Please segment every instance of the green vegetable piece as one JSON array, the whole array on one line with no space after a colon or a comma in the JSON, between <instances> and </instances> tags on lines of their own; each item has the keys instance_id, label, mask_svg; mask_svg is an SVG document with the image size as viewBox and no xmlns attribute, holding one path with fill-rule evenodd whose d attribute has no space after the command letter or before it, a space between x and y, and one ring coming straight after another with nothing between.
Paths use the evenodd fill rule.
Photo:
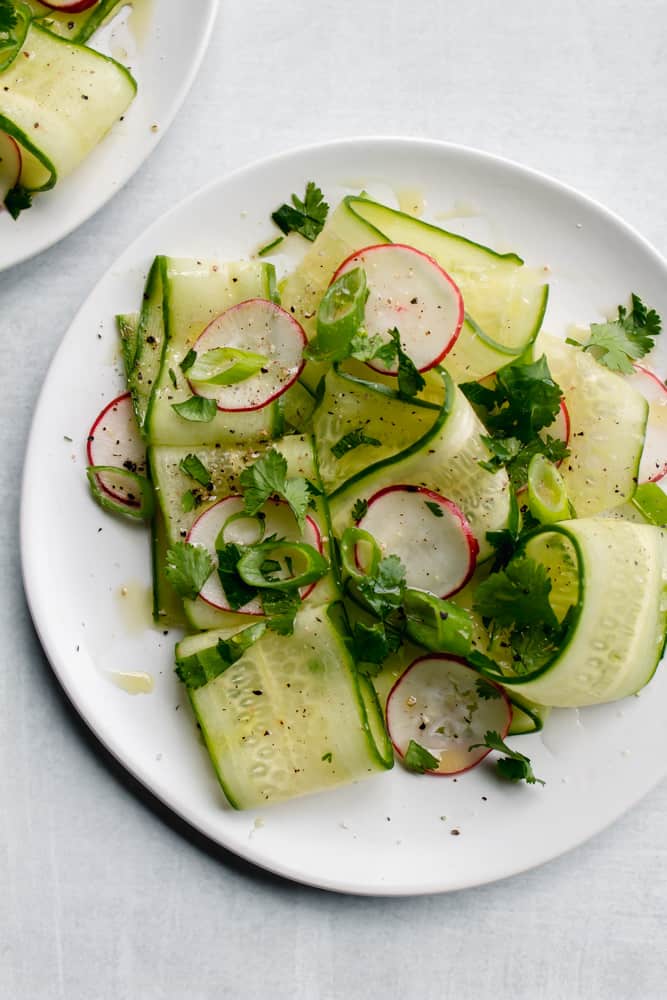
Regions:
<instances>
[{"instance_id":1,"label":"green vegetable piece","mask_svg":"<svg viewBox=\"0 0 667 1000\"><path fill-rule=\"evenodd\" d=\"M284 241L284 236L280 236L266 244L260 248L257 252L257 256L261 257L267 255Z\"/></svg>"},{"instance_id":2,"label":"green vegetable piece","mask_svg":"<svg viewBox=\"0 0 667 1000\"><path fill-rule=\"evenodd\" d=\"M356 522L360 521L366 514L368 510L368 504L367 500L359 498L354 503L351 512L352 519Z\"/></svg>"},{"instance_id":3,"label":"green vegetable piece","mask_svg":"<svg viewBox=\"0 0 667 1000\"><path fill-rule=\"evenodd\" d=\"M524 779L529 784L539 783L544 786L545 782L534 775L530 759L524 755L511 749L495 731L486 731L483 743L475 744L469 747L469 751L481 747L486 747L508 755L496 761L496 766L499 774L508 780L516 782Z\"/></svg>"},{"instance_id":4,"label":"green vegetable piece","mask_svg":"<svg viewBox=\"0 0 667 1000\"><path fill-rule=\"evenodd\" d=\"M404 763L409 769L419 773L436 770L440 763L439 759L432 755L429 751L413 740L410 740L407 750L403 758Z\"/></svg>"},{"instance_id":5,"label":"green vegetable piece","mask_svg":"<svg viewBox=\"0 0 667 1000\"><path fill-rule=\"evenodd\" d=\"M444 517L444 512L441 504L431 501L425 501L425 505L430 512L437 518L441 518Z\"/></svg>"},{"instance_id":6,"label":"green vegetable piece","mask_svg":"<svg viewBox=\"0 0 667 1000\"><path fill-rule=\"evenodd\" d=\"M167 579L181 597L195 600L214 568L213 561L208 551L201 546L185 542L178 542L167 549L165 560L165 571Z\"/></svg>"},{"instance_id":7,"label":"green vegetable piece","mask_svg":"<svg viewBox=\"0 0 667 1000\"><path fill-rule=\"evenodd\" d=\"M357 527L348 527L344 532L340 540L340 551L341 561L346 574L354 579L362 579L376 576L381 559L381 550L373 536L368 532ZM358 553L364 559L364 566L360 567L357 562Z\"/></svg>"},{"instance_id":8,"label":"green vegetable piece","mask_svg":"<svg viewBox=\"0 0 667 1000\"><path fill-rule=\"evenodd\" d=\"M387 332L392 340L389 344L385 344L383 349L376 352L376 357L380 358L387 366L392 365L396 358L398 363L398 387L400 395L406 398L411 398L417 395L425 386L425 381L412 360L402 347L399 330L395 327Z\"/></svg>"},{"instance_id":9,"label":"green vegetable piece","mask_svg":"<svg viewBox=\"0 0 667 1000\"><path fill-rule=\"evenodd\" d=\"M152 517L154 509L154 498L152 486L147 478L120 467L106 466L89 466L86 471L91 493L98 504L105 510L138 519L148 520ZM114 498L103 486L99 477L105 475L110 476L123 490L127 498L126 502Z\"/></svg>"},{"instance_id":10,"label":"green vegetable piece","mask_svg":"<svg viewBox=\"0 0 667 1000\"><path fill-rule=\"evenodd\" d=\"M400 607L405 587L405 568L398 556L390 555L380 560L376 572L355 581L356 588L363 601L371 611L383 620Z\"/></svg>"},{"instance_id":11,"label":"green vegetable piece","mask_svg":"<svg viewBox=\"0 0 667 1000\"><path fill-rule=\"evenodd\" d=\"M329 568L328 561L312 546L307 543L275 540L263 542L248 549L242 554L236 568L241 580L249 587L294 591L316 581L326 574ZM284 576L285 568L290 575ZM295 565L301 568L295 569Z\"/></svg>"},{"instance_id":12,"label":"green vegetable piece","mask_svg":"<svg viewBox=\"0 0 667 1000\"><path fill-rule=\"evenodd\" d=\"M380 672L383 663L390 654L397 651L401 643L401 634L380 622L368 625L362 622L356 622L353 629L354 653L360 673L370 677L375 676Z\"/></svg>"},{"instance_id":13,"label":"green vegetable piece","mask_svg":"<svg viewBox=\"0 0 667 1000\"><path fill-rule=\"evenodd\" d=\"M657 483L649 482L638 486L632 499L632 503L648 522L659 527L667 527L667 497Z\"/></svg>"},{"instance_id":14,"label":"green vegetable piece","mask_svg":"<svg viewBox=\"0 0 667 1000\"><path fill-rule=\"evenodd\" d=\"M216 551L218 562L217 572L226 597L231 609L235 611L244 606L257 596L257 588L247 585L239 576L237 566L246 548L235 543L221 543L219 535L216 545Z\"/></svg>"},{"instance_id":15,"label":"green vegetable piece","mask_svg":"<svg viewBox=\"0 0 667 1000\"><path fill-rule=\"evenodd\" d=\"M402 604L406 617L406 634L415 642L431 652L449 653L465 657L472 648L473 622L470 613L452 602L441 599L430 593L412 588L405 588Z\"/></svg>"},{"instance_id":16,"label":"green vegetable piece","mask_svg":"<svg viewBox=\"0 0 667 1000\"><path fill-rule=\"evenodd\" d=\"M216 400L201 396L193 396L188 399L180 403L172 403L171 405L175 412L181 417L189 421L206 423L212 421L216 415L217 411Z\"/></svg>"},{"instance_id":17,"label":"green vegetable piece","mask_svg":"<svg viewBox=\"0 0 667 1000\"><path fill-rule=\"evenodd\" d=\"M618 306L617 319L601 324L591 324L589 340L583 345L571 340L568 341L592 353L597 361L611 370L630 375L634 372L632 361L641 358L653 348L655 339L661 333L661 318L654 309L648 309L636 294L632 293L630 310L622 306Z\"/></svg>"},{"instance_id":18,"label":"green vegetable piece","mask_svg":"<svg viewBox=\"0 0 667 1000\"><path fill-rule=\"evenodd\" d=\"M0 0L0 72L6 69L14 60L22 47L33 16L33 12L28 5L20 0ZM29 203L23 207L30 207Z\"/></svg>"},{"instance_id":19,"label":"green vegetable piece","mask_svg":"<svg viewBox=\"0 0 667 1000\"><path fill-rule=\"evenodd\" d=\"M196 361L197 357L197 353L194 349L190 349L180 363L179 367L183 373L187 372L193 366Z\"/></svg>"},{"instance_id":20,"label":"green vegetable piece","mask_svg":"<svg viewBox=\"0 0 667 1000\"><path fill-rule=\"evenodd\" d=\"M556 629L558 621L549 602L549 597L552 587L546 568L541 564L525 556L512 559L505 569L492 574L478 586L474 597L473 608L485 618L489 618L500 626L516 626L520 627L545 626Z\"/></svg>"},{"instance_id":21,"label":"green vegetable piece","mask_svg":"<svg viewBox=\"0 0 667 1000\"><path fill-rule=\"evenodd\" d=\"M179 469L186 475L208 489L212 488L211 476L209 471L199 458L194 453L189 453L179 464Z\"/></svg>"},{"instance_id":22,"label":"green vegetable piece","mask_svg":"<svg viewBox=\"0 0 667 1000\"><path fill-rule=\"evenodd\" d=\"M297 591L275 590L261 590L262 607L267 618L267 628L281 635L291 635L294 630L294 620L302 601Z\"/></svg>"},{"instance_id":23,"label":"green vegetable piece","mask_svg":"<svg viewBox=\"0 0 667 1000\"><path fill-rule=\"evenodd\" d=\"M213 349L197 357L189 369L188 378L191 382L198 384L227 386L241 383L258 374L270 361L267 357L258 353L225 346Z\"/></svg>"},{"instance_id":24,"label":"green vegetable piece","mask_svg":"<svg viewBox=\"0 0 667 1000\"><path fill-rule=\"evenodd\" d=\"M177 660L176 673L189 689L195 689L203 686L221 674L240 658L249 647L257 641L266 630L267 626L265 622L256 622L232 636L227 640L219 639L217 644L190 656Z\"/></svg>"},{"instance_id":25,"label":"green vegetable piece","mask_svg":"<svg viewBox=\"0 0 667 1000\"><path fill-rule=\"evenodd\" d=\"M551 524L572 517L571 506L568 499L565 483L557 468L542 453L537 453L531 459L528 469L528 503L529 509L534 518L543 524Z\"/></svg>"},{"instance_id":26,"label":"green vegetable piece","mask_svg":"<svg viewBox=\"0 0 667 1000\"><path fill-rule=\"evenodd\" d=\"M295 231L310 241L314 241L324 227L329 208L319 187L314 182L308 181L303 201L294 194L291 195L292 206L284 202L272 215L273 220L282 232L286 235Z\"/></svg>"},{"instance_id":27,"label":"green vegetable piece","mask_svg":"<svg viewBox=\"0 0 667 1000\"><path fill-rule=\"evenodd\" d=\"M349 356L352 340L359 332L364 320L365 306L369 292L367 286L365 271L359 266L338 277L330 286L321 300L317 316L317 335L308 346L307 355L311 359L330 362L342 360Z\"/></svg>"},{"instance_id":28,"label":"green vegetable piece","mask_svg":"<svg viewBox=\"0 0 667 1000\"><path fill-rule=\"evenodd\" d=\"M9 191L5 197L4 204L12 219L17 220L20 214L24 211L32 207L32 194L22 184L18 183Z\"/></svg>"},{"instance_id":29,"label":"green vegetable piece","mask_svg":"<svg viewBox=\"0 0 667 1000\"><path fill-rule=\"evenodd\" d=\"M251 466L243 470L239 478L239 482L244 495L244 508L247 514L256 514L268 499L277 495L288 503L296 519L300 529L303 530L307 511L311 497L311 487L304 477L287 478L287 463L285 457L275 449L271 449Z\"/></svg>"},{"instance_id":30,"label":"green vegetable piece","mask_svg":"<svg viewBox=\"0 0 667 1000\"><path fill-rule=\"evenodd\" d=\"M331 447L331 451L335 458L339 459L352 450L363 445L375 447L381 446L382 442L376 438L369 436L364 432L363 428L359 427L341 437L337 443Z\"/></svg>"}]
</instances>

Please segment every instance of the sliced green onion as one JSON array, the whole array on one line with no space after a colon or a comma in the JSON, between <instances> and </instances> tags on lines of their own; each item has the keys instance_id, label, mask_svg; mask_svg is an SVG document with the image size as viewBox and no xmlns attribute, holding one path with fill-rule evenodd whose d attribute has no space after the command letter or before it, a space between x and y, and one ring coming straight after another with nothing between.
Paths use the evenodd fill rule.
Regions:
<instances>
[{"instance_id":1,"label":"sliced green onion","mask_svg":"<svg viewBox=\"0 0 667 1000\"><path fill-rule=\"evenodd\" d=\"M343 274L331 284L321 301L317 316L317 334L307 349L307 354L311 359L321 361L339 361L348 356L351 340L359 331L363 323L368 292L365 271L360 266Z\"/></svg>"},{"instance_id":2,"label":"sliced green onion","mask_svg":"<svg viewBox=\"0 0 667 1000\"><path fill-rule=\"evenodd\" d=\"M631 501L636 508L648 522L659 527L667 527L667 497L660 487L655 482L649 482L638 486Z\"/></svg>"},{"instance_id":3,"label":"sliced green onion","mask_svg":"<svg viewBox=\"0 0 667 1000\"><path fill-rule=\"evenodd\" d=\"M361 579L375 574L382 557L381 549L373 536L368 532L355 526L346 528L340 540L340 557L346 574L354 579Z\"/></svg>"},{"instance_id":4,"label":"sliced green onion","mask_svg":"<svg viewBox=\"0 0 667 1000\"><path fill-rule=\"evenodd\" d=\"M152 486L148 479L121 467L107 466L88 466L87 475L92 495L98 504L104 509L114 513L118 513L138 519L151 519L154 509L154 499ZM128 495L128 501L117 500L104 489L99 477L106 475L112 477Z\"/></svg>"},{"instance_id":5,"label":"sliced green onion","mask_svg":"<svg viewBox=\"0 0 667 1000\"><path fill-rule=\"evenodd\" d=\"M261 513L251 515L242 510L234 513L227 518L219 532L215 542L216 550L222 549L229 541L225 538L225 532L230 524L240 521L256 522L258 533L256 539L241 543L245 545L254 545L262 542L266 529L266 517Z\"/></svg>"},{"instance_id":6,"label":"sliced green onion","mask_svg":"<svg viewBox=\"0 0 667 1000\"><path fill-rule=\"evenodd\" d=\"M543 454L539 453L533 456L528 467L528 506L532 515L542 524L552 524L572 516L572 509L568 499L567 492L564 480L554 464L549 461Z\"/></svg>"},{"instance_id":7,"label":"sliced green onion","mask_svg":"<svg viewBox=\"0 0 667 1000\"><path fill-rule=\"evenodd\" d=\"M279 245L282 243L285 238L284 236L279 236L270 242L261 247L257 252L257 256L264 256L268 254Z\"/></svg>"},{"instance_id":8,"label":"sliced green onion","mask_svg":"<svg viewBox=\"0 0 667 1000\"><path fill-rule=\"evenodd\" d=\"M314 582L326 574L329 568L327 560L312 546L306 543L286 541L267 541L251 548L242 556L237 565L237 573L248 586L270 589L295 590ZM291 575L282 577L283 566Z\"/></svg>"},{"instance_id":9,"label":"sliced green onion","mask_svg":"<svg viewBox=\"0 0 667 1000\"><path fill-rule=\"evenodd\" d=\"M226 346L213 349L196 358L188 373L188 381L208 385L233 385L245 381L258 373L268 364L269 360L266 356L253 352Z\"/></svg>"},{"instance_id":10,"label":"sliced green onion","mask_svg":"<svg viewBox=\"0 0 667 1000\"><path fill-rule=\"evenodd\" d=\"M464 609L452 603L427 592L412 588L406 588L402 603L406 618L406 630L409 637L416 643L433 652L451 653L456 655L465 656L470 652L472 645L473 624L471 615Z\"/></svg>"}]
</instances>

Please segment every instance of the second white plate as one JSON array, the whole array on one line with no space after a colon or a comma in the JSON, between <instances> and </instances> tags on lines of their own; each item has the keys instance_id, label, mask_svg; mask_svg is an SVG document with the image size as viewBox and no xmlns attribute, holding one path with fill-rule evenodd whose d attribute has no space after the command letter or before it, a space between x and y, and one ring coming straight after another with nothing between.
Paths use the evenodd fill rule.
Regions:
<instances>
[{"instance_id":1,"label":"second white plate","mask_svg":"<svg viewBox=\"0 0 667 1000\"><path fill-rule=\"evenodd\" d=\"M174 639L151 627L148 606L150 579L148 540L144 529L112 519L93 504L85 482L85 434L98 410L122 389L113 314L136 309L149 263L156 253L233 258L249 254L274 233L269 214L293 191L301 193L307 180L318 181L331 203L353 189L423 207L426 217L503 249L514 248L531 264L548 267L551 292L546 328L562 335L569 324L595 321L634 291L667 316L667 266L653 249L612 214L561 185L521 167L471 150L415 140L353 140L297 151L247 168L210 186L160 219L124 253L89 297L66 336L49 372L34 420L26 461L22 505L22 548L25 584L34 621L56 674L83 718L125 767L175 811L223 846L269 870L315 885L357 893L402 894L450 890L494 880L532 867L582 842L628 809L666 773L667 731L664 725L667 673L663 667L639 697L589 710L554 712L543 735L521 737L515 744L531 758L546 787L511 786L496 779L493 767L483 766L454 780L419 778L400 769L341 790L258 811L235 813L224 802L173 668ZM155 681L153 693L130 696L113 682L117 671L147 671Z\"/></svg>"}]
</instances>

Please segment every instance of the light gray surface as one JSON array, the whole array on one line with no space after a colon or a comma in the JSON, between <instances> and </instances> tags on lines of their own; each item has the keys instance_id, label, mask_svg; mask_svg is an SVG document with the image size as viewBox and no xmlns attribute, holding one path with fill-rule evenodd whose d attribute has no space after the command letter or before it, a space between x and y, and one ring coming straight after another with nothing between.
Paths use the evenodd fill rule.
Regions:
<instances>
[{"instance_id":1,"label":"light gray surface","mask_svg":"<svg viewBox=\"0 0 667 1000\"><path fill-rule=\"evenodd\" d=\"M211 997L304 1000L368 997L434 999L667 997L663 931L667 917L667 782L605 834L554 863L502 883L448 896L394 900L341 897L293 885L253 870L191 832L143 793L99 747L62 696L33 633L21 590L17 537L19 482L30 418L50 358L83 298L130 240L170 205L217 175L283 148L346 135L403 134L451 140L505 155L552 174L609 205L667 254L664 171L667 155L664 109L667 69L663 52L667 15L664 0L562 0L557 4L514 1L360 0L226 0L200 78L169 134L136 178L95 218L52 250L0 276L1 319L0 417L4 444L2 571L5 646L0 681L0 1000L198 1000Z\"/></svg>"}]
</instances>

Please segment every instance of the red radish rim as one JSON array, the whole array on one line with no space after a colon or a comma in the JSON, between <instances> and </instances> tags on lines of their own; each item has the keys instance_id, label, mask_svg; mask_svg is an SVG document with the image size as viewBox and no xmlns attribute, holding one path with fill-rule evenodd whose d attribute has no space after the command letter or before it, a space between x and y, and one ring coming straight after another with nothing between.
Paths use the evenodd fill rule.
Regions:
<instances>
[{"instance_id":1,"label":"red radish rim","mask_svg":"<svg viewBox=\"0 0 667 1000\"><path fill-rule=\"evenodd\" d=\"M479 543L465 515L454 501L429 488L410 484L394 484L381 488L367 500L367 510L377 500L389 493L400 491L425 495L439 504L446 507L460 521L463 533L468 541L469 557L469 563L467 572L463 581L453 590L448 591L446 595L437 595L443 600L455 595L465 586L474 573L479 553ZM358 528L365 515L355 522ZM355 544L355 562L357 559Z\"/></svg>"},{"instance_id":2,"label":"red radish rim","mask_svg":"<svg viewBox=\"0 0 667 1000\"><path fill-rule=\"evenodd\" d=\"M438 269L454 290L458 298L459 309L455 330L444 349L434 361L423 367L418 369L421 372L426 372L438 366L453 348L461 332L465 317L465 308L462 294L457 284L453 279L432 256L408 244L402 243L382 243L369 245L350 254L338 267L331 280L330 285L335 281L341 272L351 261L365 253L372 250L391 248L407 249L426 259ZM369 367L380 374L395 376L399 373L375 367L371 362L365 362Z\"/></svg>"},{"instance_id":3,"label":"red radish rim","mask_svg":"<svg viewBox=\"0 0 667 1000\"><path fill-rule=\"evenodd\" d=\"M17 169L15 178L5 194L1 196L0 209L4 209L4 200L7 194L11 189L19 180L22 171L23 159L21 148L20 146L12 136L5 132L0 132L0 135L9 141L14 148L17 160Z\"/></svg>"},{"instance_id":4,"label":"red radish rim","mask_svg":"<svg viewBox=\"0 0 667 1000\"><path fill-rule=\"evenodd\" d=\"M86 454L88 465L93 466L96 464L94 460L92 445L95 438L95 433L98 426L104 419L107 413L120 403L126 400L131 400L132 395L131 392L125 392L120 395L107 404L100 412L93 423L88 433L86 441ZM97 473L96 478L99 486L102 491L115 500L129 507L135 508L142 505L138 502L130 501L125 497L117 493L107 486L101 476Z\"/></svg>"},{"instance_id":5,"label":"red radish rim","mask_svg":"<svg viewBox=\"0 0 667 1000\"><path fill-rule=\"evenodd\" d=\"M454 661L472 671L476 676L495 687L499 692L507 708L507 723L505 729L500 733L501 739L505 739L510 730L513 716L513 707L512 703L503 687L496 682L485 677L474 668L465 658L452 654L431 653L418 657L410 663L395 682L386 698L385 707L385 717L386 719L390 699L406 675L410 671L418 664L426 660ZM479 765L493 749L489 747L483 754L466 767L453 771L445 771L425 770L424 774L439 778L446 778L465 773ZM392 744L401 761L405 760L404 755L393 741L388 725L387 727Z\"/></svg>"},{"instance_id":6,"label":"red radish rim","mask_svg":"<svg viewBox=\"0 0 667 1000\"><path fill-rule=\"evenodd\" d=\"M58 3L57 0L41 0L43 5L54 11L64 13L80 13L96 5L100 0L72 0L72 3L68 0L64 3Z\"/></svg>"},{"instance_id":7,"label":"red radish rim","mask_svg":"<svg viewBox=\"0 0 667 1000\"><path fill-rule=\"evenodd\" d=\"M213 324L221 317L250 304L261 303L269 306L284 315L297 330L302 342L303 350L307 345L308 339L301 325L291 313L270 300L259 297L254 297L235 304L213 318L206 328L201 332L192 346L194 350L198 342L208 331ZM301 362L293 376L272 395L259 404L245 407L222 407L216 402L216 407L219 412L250 412L262 409L285 393L298 379L305 365L305 359L302 354ZM201 397L192 383L188 379L188 384L193 394L202 398L214 398L212 397Z\"/></svg>"},{"instance_id":8,"label":"red radish rim","mask_svg":"<svg viewBox=\"0 0 667 1000\"><path fill-rule=\"evenodd\" d=\"M639 373L651 379L661 390L667 398L667 387L660 377L653 371L640 364L633 362L634 369ZM652 475L646 482L653 483L659 483L667 474L667 458L663 463L662 468Z\"/></svg>"},{"instance_id":9,"label":"red radish rim","mask_svg":"<svg viewBox=\"0 0 667 1000\"><path fill-rule=\"evenodd\" d=\"M260 618L266 617L264 611L256 612L239 609L235 610L230 607L224 607L209 600L200 593L196 597L215 610L227 611L249 617ZM190 542L192 532L199 521L203 517L220 504L224 503L231 499L244 499L240 494L231 494L220 499L203 510L193 522L186 536L185 541ZM317 543L316 547L321 555L324 551L321 531L318 524L309 514L305 519L313 531ZM306 599L318 584L319 580L307 586L300 595L302 601ZM289 506L286 501L280 500L276 501L270 499L266 502ZM217 567L212 572L217 573ZM249 519L254 515L248 515Z\"/></svg>"}]
</instances>

